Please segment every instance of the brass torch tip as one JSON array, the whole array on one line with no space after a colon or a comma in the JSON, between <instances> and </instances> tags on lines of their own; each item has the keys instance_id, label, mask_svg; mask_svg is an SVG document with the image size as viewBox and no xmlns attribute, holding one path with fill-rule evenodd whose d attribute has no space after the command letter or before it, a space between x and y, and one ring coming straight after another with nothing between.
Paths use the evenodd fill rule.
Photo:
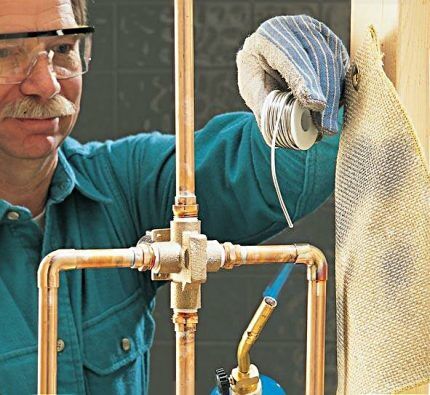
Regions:
<instances>
[{"instance_id":1,"label":"brass torch tip","mask_svg":"<svg viewBox=\"0 0 430 395\"><path fill-rule=\"evenodd\" d=\"M264 302L271 307L275 308L277 305L277 301L273 297L267 296L264 298Z\"/></svg>"}]
</instances>

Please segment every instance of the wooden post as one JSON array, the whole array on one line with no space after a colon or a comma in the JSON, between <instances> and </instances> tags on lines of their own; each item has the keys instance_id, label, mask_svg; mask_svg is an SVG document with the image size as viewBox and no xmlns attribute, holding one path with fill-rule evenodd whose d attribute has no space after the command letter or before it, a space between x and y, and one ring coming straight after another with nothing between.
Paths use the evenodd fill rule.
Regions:
<instances>
[{"instance_id":1,"label":"wooden post","mask_svg":"<svg viewBox=\"0 0 430 395\"><path fill-rule=\"evenodd\" d=\"M351 0L351 54L354 55L356 49L361 43L367 28L370 24L374 25L381 41L382 51L385 55L383 60L385 72L393 83L400 97L401 102L405 107L417 132L424 151L427 163L430 164L430 64L430 0Z\"/></svg>"},{"instance_id":2,"label":"wooden post","mask_svg":"<svg viewBox=\"0 0 430 395\"><path fill-rule=\"evenodd\" d=\"M430 19L430 0L351 0L351 49L352 61L356 49L361 43L370 24L375 25L384 55L384 69L387 75L393 83L407 111L418 134L428 164L430 165ZM430 394L430 387L428 384L402 393L403 394Z\"/></svg>"}]
</instances>

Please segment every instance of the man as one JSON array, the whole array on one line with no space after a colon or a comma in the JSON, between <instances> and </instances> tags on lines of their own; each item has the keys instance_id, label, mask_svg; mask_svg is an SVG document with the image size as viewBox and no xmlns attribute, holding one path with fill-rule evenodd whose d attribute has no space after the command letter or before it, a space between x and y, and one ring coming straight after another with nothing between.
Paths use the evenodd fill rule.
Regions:
<instances>
[{"instance_id":1,"label":"man","mask_svg":"<svg viewBox=\"0 0 430 395\"><path fill-rule=\"evenodd\" d=\"M40 259L51 251L61 248L120 248L134 245L146 230L168 226L174 194L174 138L158 134L142 134L113 142L82 145L68 137L77 119L82 89L82 76L89 58L87 41L91 31L87 28L72 30L85 24L84 2L67 0L0 0L0 249L0 320L2 328L0 344L0 394L27 394L36 392L37 352L37 295L36 274ZM152 313L157 284L152 283L148 274L135 271L110 269L100 271L92 270L63 273L59 293L59 353L58 392L63 393L138 394L147 392L149 354L154 328ZM271 182L269 154L253 115L246 113L220 115L210 121L204 129L196 134L196 150L197 194L203 231L209 238L244 243L257 243L281 230L285 223ZM285 151L278 154L279 177L287 197L287 207L295 220L317 208L330 194L333 187L334 167L338 138L324 139L309 152ZM213 190L206 188L209 180Z\"/></svg>"}]
</instances>

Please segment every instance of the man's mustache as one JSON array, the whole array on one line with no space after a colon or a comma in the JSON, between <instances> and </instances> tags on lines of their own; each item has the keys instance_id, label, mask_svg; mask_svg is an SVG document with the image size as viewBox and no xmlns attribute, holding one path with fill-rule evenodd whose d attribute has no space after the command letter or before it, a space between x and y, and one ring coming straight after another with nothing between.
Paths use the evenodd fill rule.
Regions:
<instances>
[{"instance_id":1,"label":"man's mustache","mask_svg":"<svg viewBox=\"0 0 430 395\"><path fill-rule=\"evenodd\" d=\"M74 103L73 103L61 95L57 94L46 102L40 103L38 99L28 96L17 101L6 104L0 112L0 120L7 118L19 118L42 119L59 117L73 115L77 112L77 108Z\"/></svg>"}]
</instances>

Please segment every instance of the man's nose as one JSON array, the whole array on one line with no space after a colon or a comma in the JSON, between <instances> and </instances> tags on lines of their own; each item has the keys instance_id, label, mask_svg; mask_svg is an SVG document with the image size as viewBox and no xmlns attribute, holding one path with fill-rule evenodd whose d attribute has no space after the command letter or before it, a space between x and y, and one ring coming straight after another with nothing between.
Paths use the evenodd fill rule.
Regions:
<instances>
[{"instance_id":1,"label":"man's nose","mask_svg":"<svg viewBox=\"0 0 430 395\"><path fill-rule=\"evenodd\" d=\"M43 99L48 100L60 92L61 87L52 69L52 66L49 54L44 53L44 56L39 55L35 60L26 79L22 82L20 87L22 94L27 95L37 96Z\"/></svg>"}]
</instances>

